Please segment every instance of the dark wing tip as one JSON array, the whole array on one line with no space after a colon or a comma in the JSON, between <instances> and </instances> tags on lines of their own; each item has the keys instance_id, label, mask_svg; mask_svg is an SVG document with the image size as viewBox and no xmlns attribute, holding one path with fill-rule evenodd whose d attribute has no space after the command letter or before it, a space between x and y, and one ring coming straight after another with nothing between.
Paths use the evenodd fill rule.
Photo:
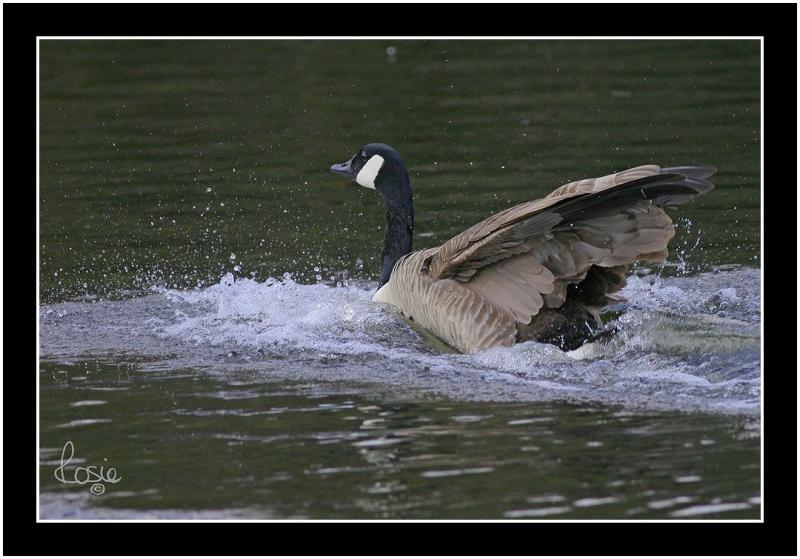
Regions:
<instances>
[{"instance_id":1,"label":"dark wing tip","mask_svg":"<svg viewBox=\"0 0 800 559\"><path fill-rule=\"evenodd\" d=\"M678 174L686 176L687 178L698 179L705 179L713 175L717 172L717 168L709 165L696 165L692 166L685 166L667 167L661 168L661 174Z\"/></svg>"},{"instance_id":2,"label":"dark wing tip","mask_svg":"<svg viewBox=\"0 0 800 559\"><path fill-rule=\"evenodd\" d=\"M715 167L708 165L697 165L695 166L685 166L667 167L661 169L661 175L679 175L681 179L674 181L674 184L682 187L686 187L694 191L693 195L698 195L707 193L714 189L714 184L707 179L718 171Z\"/></svg>"}]
</instances>

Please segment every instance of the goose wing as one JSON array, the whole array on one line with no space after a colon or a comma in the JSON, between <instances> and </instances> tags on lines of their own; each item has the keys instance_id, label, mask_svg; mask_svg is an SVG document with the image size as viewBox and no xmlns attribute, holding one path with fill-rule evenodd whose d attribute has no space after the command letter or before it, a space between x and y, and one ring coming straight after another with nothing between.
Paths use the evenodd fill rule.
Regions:
<instances>
[{"instance_id":1,"label":"goose wing","mask_svg":"<svg viewBox=\"0 0 800 559\"><path fill-rule=\"evenodd\" d=\"M567 183L541 199L523 203L493 215L427 253L423 268L433 280L453 279L479 295L493 307L511 315L517 322L527 324L542 306L558 307L566 300L567 284L583 281L592 265L613 269L613 276L624 275L624 266L638 260L663 260L667 255L667 244L674 235L672 221L660 207L683 203L714 188L706 179L716 171L711 167L680 167L664 168L654 165L645 165L610 175ZM607 281L610 291L619 289L625 281Z\"/></svg>"}]
</instances>

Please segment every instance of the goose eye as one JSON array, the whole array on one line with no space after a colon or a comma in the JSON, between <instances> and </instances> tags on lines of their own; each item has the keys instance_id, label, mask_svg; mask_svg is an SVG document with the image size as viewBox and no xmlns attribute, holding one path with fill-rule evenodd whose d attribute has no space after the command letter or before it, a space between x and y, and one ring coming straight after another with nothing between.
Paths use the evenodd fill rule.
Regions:
<instances>
[{"instance_id":1,"label":"goose eye","mask_svg":"<svg viewBox=\"0 0 800 559\"><path fill-rule=\"evenodd\" d=\"M362 159L366 159L366 152L364 151L361 152L361 157Z\"/></svg>"}]
</instances>

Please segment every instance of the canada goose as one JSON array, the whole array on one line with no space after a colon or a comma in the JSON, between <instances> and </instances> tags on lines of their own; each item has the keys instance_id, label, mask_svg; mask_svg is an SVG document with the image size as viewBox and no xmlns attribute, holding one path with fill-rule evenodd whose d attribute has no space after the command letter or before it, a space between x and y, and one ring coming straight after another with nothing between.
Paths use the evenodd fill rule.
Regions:
<instances>
[{"instance_id":1,"label":"canada goose","mask_svg":"<svg viewBox=\"0 0 800 559\"><path fill-rule=\"evenodd\" d=\"M437 247L411 252L414 221L412 191L408 172L397 151L389 145L376 143L363 146L348 162L331 166L331 170L381 194L387 214L379 286L372 300L391 304L406 318L464 354L529 340L555 344L565 351L575 349L598 334L601 324L599 313L608 304L621 298L613 295L624 286L628 265L638 260L663 261L668 255L667 245L675 232L671 219L662 208L684 203L714 187L706 179L717 171L711 166L660 167L648 164L598 178L586 179L565 184L545 197L517 205L493 215Z\"/></svg>"}]
</instances>

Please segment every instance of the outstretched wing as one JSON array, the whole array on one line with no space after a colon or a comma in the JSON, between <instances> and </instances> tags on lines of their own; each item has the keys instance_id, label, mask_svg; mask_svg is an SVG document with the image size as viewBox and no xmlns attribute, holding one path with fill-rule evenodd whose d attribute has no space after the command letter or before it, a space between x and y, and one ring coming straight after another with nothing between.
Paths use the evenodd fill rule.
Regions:
<instances>
[{"instance_id":1,"label":"outstretched wing","mask_svg":"<svg viewBox=\"0 0 800 559\"><path fill-rule=\"evenodd\" d=\"M608 268L624 266L638 260L663 260L667 254L667 244L674 235L672 221L661 207L683 203L714 188L706 179L716 171L710 167L683 167L663 168L647 165L603 177L572 182L562 186L544 198L518 205L493 215L428 253L424 267L433 279L453 279L480 295L492 306L509 314L518 322L528 323L542 306L557 307L565 302L567 285L583 281L592 265Z\"/></svg>"}]
</instances>

